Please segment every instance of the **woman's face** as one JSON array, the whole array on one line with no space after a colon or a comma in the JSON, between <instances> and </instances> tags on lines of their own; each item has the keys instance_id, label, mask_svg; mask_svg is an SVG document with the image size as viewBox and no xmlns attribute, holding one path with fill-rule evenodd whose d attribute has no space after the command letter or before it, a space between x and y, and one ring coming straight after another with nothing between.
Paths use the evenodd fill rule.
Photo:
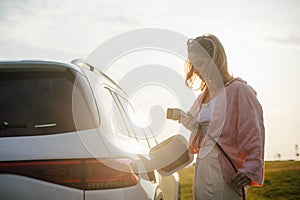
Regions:
<instances>
[{"instance_id":1,"label":"woman's face","mask_svg":"<svg viewBox=\"0 0 300 200\"><path fill-rule=\"evenodd\" d=\"M194 39L189 39L187 43L187 46L188 58L190 62L194 67L194 73L199 77L201 81L205 82L212 79L211 78L207 76L212 73L210 72L215 71L211 69L213 62L211 57L207 51L201 46L199 42Z\"/></svg>"},{"instance_id":2,"label":"woman's face","mask_svg":"<svg viewBox=\"0 0 300 200\"><path fill-rule=\"evenodd\" d=\"M201 45L194 40L194 41L191 42L187 44L188 58L190 62L194 67L194 72L203 82L205 79L206 78L202 75L208 74L206 73L208 69L208 68L211 63L212 59L207 52L203 49Z\"/></svg>"},{"instance_id":3,"label":"woman's face","mask_svg":"<svg viewBox=\"0 0 300 200\"><path fill-rule=\"evenodd\" d=\"M205 82L205 74L207 74L209 66L210 68L211 59L207 58L207 56L203 56L199 55L194 59L193 58L193 62L190 61L191 63L194 67L193 71L201 80ZM189 58L190 60L190 55Z\"/></svg>"}]
</instances>

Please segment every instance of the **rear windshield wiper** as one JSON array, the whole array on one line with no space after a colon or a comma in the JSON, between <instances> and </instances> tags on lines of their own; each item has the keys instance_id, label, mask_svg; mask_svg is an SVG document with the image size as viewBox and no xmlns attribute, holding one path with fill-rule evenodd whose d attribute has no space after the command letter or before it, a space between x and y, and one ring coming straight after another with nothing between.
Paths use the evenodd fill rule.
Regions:
<instances>
[{"instance_id":1,"label":"rear windshield wiper","mask_svg":"<svg viewBox=\"0 0 300 200\"><path fill-rule=\"evenodd\" d=\"M9 128L27 128L27 125L25 124L9 124L8 122L4 121L2 122L0 122L0 131L5 130Z\"/></svg>"}]
</instances>

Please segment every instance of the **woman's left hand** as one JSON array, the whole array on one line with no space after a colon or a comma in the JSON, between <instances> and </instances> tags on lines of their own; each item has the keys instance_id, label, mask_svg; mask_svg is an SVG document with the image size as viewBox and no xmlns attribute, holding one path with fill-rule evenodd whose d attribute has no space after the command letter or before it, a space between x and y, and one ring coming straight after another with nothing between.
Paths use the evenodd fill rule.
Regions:
<instances>
[{"instance_id":1,"label":"woman's left hand","mask_svg":"<svg viewBox=\"0 0 300 200\"><path fill-rule=\"evenodd\" d=\"M233 183L239 187L241 188L247 186L245 185L250 185L251 181L244 173L239 171L239 172L236 173L232 178Z\"/></svg>"}]
</instances>

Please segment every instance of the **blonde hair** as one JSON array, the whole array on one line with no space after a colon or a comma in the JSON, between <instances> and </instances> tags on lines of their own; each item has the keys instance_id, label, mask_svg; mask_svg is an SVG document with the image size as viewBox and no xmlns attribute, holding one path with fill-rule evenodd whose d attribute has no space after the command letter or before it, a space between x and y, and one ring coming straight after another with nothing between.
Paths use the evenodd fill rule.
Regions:
<instances>
[{"instance_id":1,"label":"blonde hair","mask_svg":"<svg viewBox=\"0 0 300 200\"><path fill-rule=\"evenodd\" d=\"M212 60L217 67L218 70L223 80L223 82L225 82L231 79L233 77L229 74L227 64L227 58L223 46L217 37L211 34L205 34L202 36L198 37L194 40L199 43L212 59ZM185 81L186 85L190 88L192 88L196 77L195 68L190 62L187 58L185 65ZM202 80L199 89L203 92L206 88L206 83Z\"/></svg>"}]
</instances>

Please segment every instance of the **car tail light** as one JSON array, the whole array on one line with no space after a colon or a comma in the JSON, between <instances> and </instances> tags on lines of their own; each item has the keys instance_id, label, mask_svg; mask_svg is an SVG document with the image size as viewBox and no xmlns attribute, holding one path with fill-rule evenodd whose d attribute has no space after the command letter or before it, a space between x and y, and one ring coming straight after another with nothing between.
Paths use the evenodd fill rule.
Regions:
<instances>
[{"instance_id":1,"label":"car tail light","mask_svg":"<svg viewBox=\"0 0 300 200\"><path fill-rule=\"evenodd\" d=\"M135 167L135 163L128 159L74 159L69 160L59 160L37 161L1 162L0 164L0 173L15 174L33 178L70 187L84 190L88 190L109 189L127 187L135 185L138 183L138 178L133 171Z\"/></svg>"}]
</instances>

